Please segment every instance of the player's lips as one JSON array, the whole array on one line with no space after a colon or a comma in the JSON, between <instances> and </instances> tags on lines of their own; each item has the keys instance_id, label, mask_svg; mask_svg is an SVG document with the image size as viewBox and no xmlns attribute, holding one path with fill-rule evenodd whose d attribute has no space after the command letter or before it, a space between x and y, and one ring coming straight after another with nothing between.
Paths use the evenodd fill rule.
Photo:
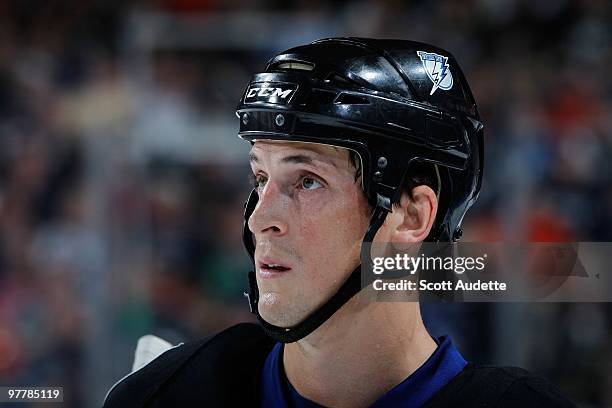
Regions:
<instances>
[{"instance_id":1,"label":"player's lips","mask_svg":"<svg viewBox=\"0 0 612 408\"><path fill-rule=\"evenodd\" d=\"M291 270L291 267L281 262L281 261L270 258L262 258L257 261L258 271L259 276L263 278L272 278L281 276Z\"/></svg>"}]
</instances>

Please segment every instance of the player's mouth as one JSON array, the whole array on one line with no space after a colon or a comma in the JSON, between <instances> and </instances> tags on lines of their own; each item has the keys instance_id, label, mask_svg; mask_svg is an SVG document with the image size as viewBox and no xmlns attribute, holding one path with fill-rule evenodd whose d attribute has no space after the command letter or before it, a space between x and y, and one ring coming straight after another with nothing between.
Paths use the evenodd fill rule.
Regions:
<instances>
[{"instance_id":1,"label":"player's mouth","mask_svg":"<svg viewBox=\"0 0 612 408\"><path fill-rule=\"evenodd\" d=\"M272 278L281 276L292 269L290 267L275 260L269 259L263 259L258 262L258 272L260 277L265 278Z\"/></svg>"}]
</instances>

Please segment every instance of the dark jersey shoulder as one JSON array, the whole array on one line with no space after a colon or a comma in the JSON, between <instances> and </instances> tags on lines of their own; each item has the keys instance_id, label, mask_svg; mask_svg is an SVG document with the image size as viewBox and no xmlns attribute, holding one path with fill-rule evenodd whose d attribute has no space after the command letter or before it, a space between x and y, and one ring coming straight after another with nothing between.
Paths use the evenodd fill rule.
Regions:
<instances>
[{"instance_id":1,"label":"dark jersey shoulder","mask_svg":"<svg viewBox=\"0 0 612 408\"><path fill-rule=\"evenodd\" d=\"M576 405L566 398L557 387L543 377L533 374L526 370L515 367L501 367L478 365L469 363L464 370L439 391L425 406L430 407L497 407L501 408L518 407L524 408L537 407L575 407Z\"/></svg>"},{"instance_id":2,"label":"dark jersey shoulder","mask_svg":"<svg viewBox=\"0 0 612 408\"><path fill-rule=\"evenodd\" d=\"M210 338L188 343L167 351L139 370L126 377L112 388L104 403L104 408L127 407L208 406L230 406L259 400L258 385L261 370L268 354L275 343L265 335L258 324L243 323L229 328Z\"/></svg>"},{"instance_id":3,"label":"dark jersey shoulder","mask_svg":"<svg viewBox=\"0 0 612 408\"><path fill-rule=\"evenodd\" d=\"M104 404L104 408L133 407L203 406L210 407L243 406L258 406L260 400L259 383L265 360L275 342L266 336L259 325L246 323L234 326L212 337L182 345L167 351L136 372L129 375L112 388ZM427 403L427 407L550 407L575 407L573 403L564 397L557 388L545 379L520 368L483 366L469 363L465 369L445 386Z\"/></svg>"}]
</instances>

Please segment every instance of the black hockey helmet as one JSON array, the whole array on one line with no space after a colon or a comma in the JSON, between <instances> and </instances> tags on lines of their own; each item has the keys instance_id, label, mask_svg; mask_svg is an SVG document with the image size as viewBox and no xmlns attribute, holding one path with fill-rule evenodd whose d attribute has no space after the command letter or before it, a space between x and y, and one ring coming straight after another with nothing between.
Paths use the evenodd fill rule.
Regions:
<instances>
[{"instance_id":1,"label":"black hockey helmet","mask_svg":"<svg viewBox=\"0 0 612 408\"><path fill-rule=\"evenodd\" d=\"M239 136L252 143L261 139L312 142L347 148L357 153L361 161L363 189L375 212L363 242L371 242L393 203L399 201L401 194L400 187L415 163L428 164L435 172L438 186L439 210L427 241L452 241L460 238L462 218L477 197L481 186L483 162L483 128L474 99L463 73L453 56L445 50L423 43L400 40L380 40L356 38L329 38L287 50L272 58L264 71L255 75L249 84L237 109L240 125ZM334 297L295 328L278 328L262 320L257 311L257 289L254 274L250 274L250 306L268 333L282 341L294 341L305 336L321 324L355 293L359 291L351 281L357 270ZM257 202L257 193L253 190L245 207L244 243L250 256L254 257L254 241L247 222Z\"/></svg>"}]
</instances>

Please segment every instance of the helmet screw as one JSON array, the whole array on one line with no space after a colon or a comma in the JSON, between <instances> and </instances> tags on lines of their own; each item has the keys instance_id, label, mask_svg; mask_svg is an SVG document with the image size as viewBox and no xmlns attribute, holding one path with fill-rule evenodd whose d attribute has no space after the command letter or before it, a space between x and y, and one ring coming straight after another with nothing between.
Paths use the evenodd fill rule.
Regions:
<instances>
[{"instance_id":1,"label":"helmet screw","mask_svg":"<svg viewBox=\"0 0 612 408\"><path fill-rule=\"evenodd\" d=\"M285 119L283 115L282 114L278 114L275 118L275 122L277 126L281 127L284 125L285 121Z\"/></svg>"},{"instance_id":2,"label":"helmet screw","mask_svg":"<svg viewBox=\"0 0 612 408\"><path fill-rule=\"evenodd\" d=\"M242 117L242 123L245 125L247 125L249 121L249 117L248 113L245 113Z\"/></svg>"},{"instance_id":3,"label":"helmet screw","mask_svg":"<svg viewBox=\"0 0 612 408\"><path fill-rule=\"evenodd\" d=\"M377 163L379 168L384 168L386 167L388 162L387 161L386 157L382 156L380 158L379 156Z\"/></svg>"},{"instance_id":4,"label":"helmet screw","mask_svg":"<svg viewBox=\"0 0 612 408\"><path fill-rule=\"evenodd\" d=\"M382 178L382 174L383 176L382 172L378 171L377 170L374 174L374 177L373 177L375 181L380 181Z\"/></svg>"}]
</instances>

